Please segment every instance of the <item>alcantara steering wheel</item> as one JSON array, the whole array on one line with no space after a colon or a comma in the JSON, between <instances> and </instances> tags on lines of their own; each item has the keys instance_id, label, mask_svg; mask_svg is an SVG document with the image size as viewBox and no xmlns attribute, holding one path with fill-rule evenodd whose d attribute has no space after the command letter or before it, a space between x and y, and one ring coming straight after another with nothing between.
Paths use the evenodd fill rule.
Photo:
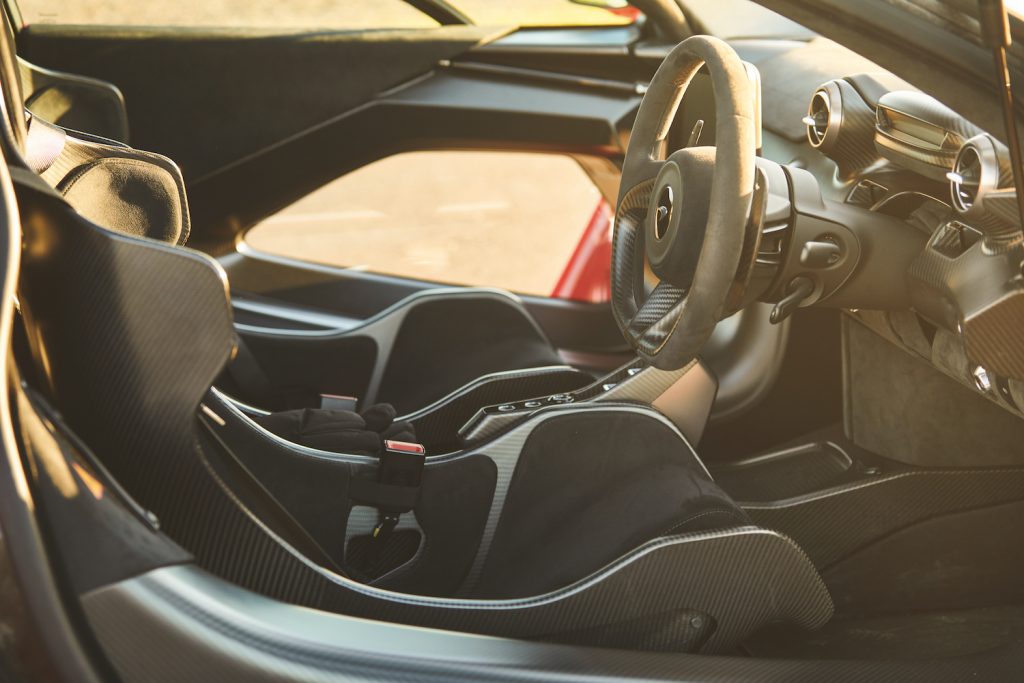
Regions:
<instances>
[{"instance_id":1,"label":"alcantara steering wheel","mask_svg":"<svg viewBox=\"0 0 1024 683\"><path fill-rule=\"evenodd\" d=\"M755 182L756 139L753 86L738 55L725 42L705 35L685 39L669 53L651 81L636 117L623 166L612 245L611 281L613 313L622 333L639 355L659 369L670 370L682 368L695 357L725 313L742 259ZM715 147L684 147L663 160L657 158L690 80L705 63L712 79L716 108ZM645 298L645 258L659 282Z\"/></svg>"}]
</instances>

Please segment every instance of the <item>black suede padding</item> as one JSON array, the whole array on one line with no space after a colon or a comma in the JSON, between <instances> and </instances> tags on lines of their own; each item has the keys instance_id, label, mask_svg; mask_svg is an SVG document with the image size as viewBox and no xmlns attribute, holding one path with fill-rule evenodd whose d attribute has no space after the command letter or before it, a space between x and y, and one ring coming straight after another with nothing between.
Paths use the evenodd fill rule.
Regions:
<instances>
[{"instance_id":1,"label":"black suede padding","mask_svg":"<svg viewBox=\"0 0 1024 683\"><path fill-rule=\"evenodd\" d=\"M408 313L394 342L377 399L392 404L402 414L421 408L475 379L489 373L549 365L561 365L563 361L523 308L514 301L487 297L453 297L428 300L418 305Z\"/></svg>"},{"instance_id":2,"label":"black suede padding","mask_svg":"<svg viewBox=\"0 0 1024 683\"><path fill-rule=\"evenodd\" d=\"M1019 466L1024 463L1024 421L982 396L968 389L935 368L967 365L953 357L952 350L936 344L936 354L929 363L908 353L849 316L843 316L844 356L845 433L857 445L879 455L916 466L945 467ZM949 357L944 358L937 354L944 351Z\"/></svg>"},{"instance_id":3,"label":"black suede padding","mask_svg":"<svg viewBox=\"0 0 1024 683\"><path fill-rule=\"evenodd\" d=\"M364 420L354 412L314 409L309 408L277 412L262 416L252 416L253 420L270 431L291 442L317 449L341 453L364 454L375 454L381 446L380 434L367 429Z\"/></svg>"},{"instance_id":4,"label":"black suede padding","mask_svg":"<svg viewBox=\"0 0 1024 683\"><path fill-rule=\"evenodd\" d=\"M369 408L366 414L369 418L351 411L305 408L255 416L251 418L263 427L288 441L309 447L332 452L353 454L376 455L381 448L383 439L415 442L415 433L411 423L404 421L393 422L395 414L394 408L385 404L378 404Z\"/></svg>"},{"instance_id":5,"label":"black suede padding","mask_svg":"<svg viewBox=\"0 0 1024 683\"><path fill-rule=\"evenodd\" d=\"M427 467L424 471L419 501L413 511L426 539L421 555L407 570L400 570L383 580L379 585L389 589L418 595L441 596L452 596L467 575L478 549L493 498L497 477L497 468L490 458L480 455L474 455Z\"/></svg>"},{"instance_id":6,"label":"black suede padding","mask_svg":"<svg viewBox=\"0 0 1024 683\"><path fill-rule=\"evenodd\" d=\"M178 185L174 176L162 167L144 160L119 157L97 159L75 170L59 183L58 189L75 209L92 222L117 232L150 238L173 244L177 242L182 231L183 214Z\"/></svg>"},{"instance_id":7,"label":"black suede padding","mask_svg":"<svg viewBox=\"0 0 1024 683\"><path fill-rule=\"evenodd\" d=\"M545 593L581 579L643 543L662 535L749 524L748 518L704 472L692 451L672 430L654 418L635 413L602 411L554 417L538 426L526 442L516 468L475 598L512 598Z\"/></svg>"}]
</instances>

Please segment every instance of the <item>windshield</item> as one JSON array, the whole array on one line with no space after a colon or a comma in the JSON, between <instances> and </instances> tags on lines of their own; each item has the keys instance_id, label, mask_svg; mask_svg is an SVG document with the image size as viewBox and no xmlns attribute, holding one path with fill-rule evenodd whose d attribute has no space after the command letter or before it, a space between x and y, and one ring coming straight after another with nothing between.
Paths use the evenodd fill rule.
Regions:
<instances>
[{"instance_id":1,"label":"windshield","mask_svg":"<svg viewBox=\"0 0 1024 683\"><path fill-rule=\"evenodd\" d=\"M806 40L812 38L815 34L781 15L750 0L688 0L684 3L692 15L706 28L708 33L726 39L761 38Z\"/></svg>"}]
</instances>

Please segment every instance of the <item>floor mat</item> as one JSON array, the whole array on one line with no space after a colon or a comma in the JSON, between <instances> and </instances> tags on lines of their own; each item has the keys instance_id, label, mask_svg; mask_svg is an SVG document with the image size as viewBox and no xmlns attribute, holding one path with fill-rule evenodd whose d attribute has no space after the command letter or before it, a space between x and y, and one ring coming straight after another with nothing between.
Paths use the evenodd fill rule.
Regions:
<instances>
[{"instance_id":1,"label":"floor mat","mask_svg":"<svg viewBox=\"0 0 1024 683\"><path fill-rule=\"evenodd\" d=\"M824 659L925 660L978 654L1010 643L1024 642L1024 606L1003 606L966 610L956 610L898 616L834 620L814 633L779 625L763 630L744 644L744 650L752 656L771 658Z\"/></svg>"}]
</instances>

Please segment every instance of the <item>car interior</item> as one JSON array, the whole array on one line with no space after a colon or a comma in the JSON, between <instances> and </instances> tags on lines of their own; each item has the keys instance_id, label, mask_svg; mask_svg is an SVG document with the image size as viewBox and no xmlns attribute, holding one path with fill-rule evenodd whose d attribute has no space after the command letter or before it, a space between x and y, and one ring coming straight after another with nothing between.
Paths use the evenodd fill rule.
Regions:
<instances>
[{"instance_id":1,"label":"car interior","mask_svg":"<svg viewBox=\"0 0 1024 683\"><path fill-rule=\"evenodd\" d=\"M755 662L782 680L962 680L1004 680L1020 659L1024 628L1024 540L1011 530L1024 511L1024 382L1022 238L1010 151L1004 142L919 89L825 38L716 37L694 16L659 13L662 2L638 3L646 20L615 28L498 30L457 21L438 3L420 3L446 20L430 31L288 33L23 25L8 10L0 40L4 204L15 205L22 233L8 374L19 448L66 583L109 666L123 680L147 680L156 660L171 677L195 670L221 680L278 662L329 668L342 657L341 618L388 624L626 652L684 655L730 667ZM246 230L326 183L380 159L418 149L513 149L572 155L614 208L607 302L574 301L327 266L261 252L244 243Z\"/></svg>"}]
</instances>

